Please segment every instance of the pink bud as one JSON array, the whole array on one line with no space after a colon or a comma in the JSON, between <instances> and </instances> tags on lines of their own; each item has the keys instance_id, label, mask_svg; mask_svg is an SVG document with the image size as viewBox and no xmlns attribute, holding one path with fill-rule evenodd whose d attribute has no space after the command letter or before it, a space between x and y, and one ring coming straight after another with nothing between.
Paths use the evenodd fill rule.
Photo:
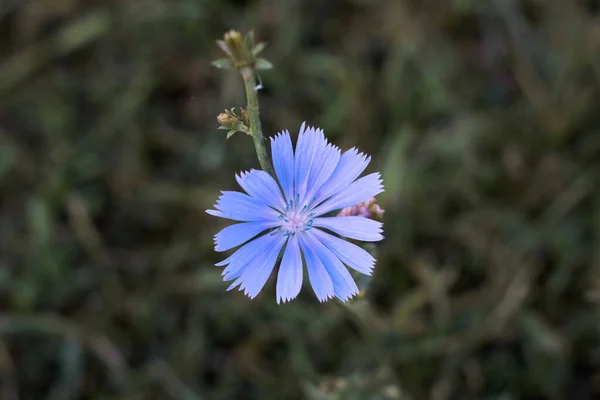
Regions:
<instances>
[{"instance_id":1,"label":"pink bud","mask_svg":"<svg viewBox=\"0 0 600 400\"><path fill-rule=\"evenodd\" d=\"M378 220L382 220L384 212L377 203L375 198L371 198L364 202L357 204L353 206L344 208L339 212L338 216L358 216L371 219Z\"/></svg>"}]
</instances>

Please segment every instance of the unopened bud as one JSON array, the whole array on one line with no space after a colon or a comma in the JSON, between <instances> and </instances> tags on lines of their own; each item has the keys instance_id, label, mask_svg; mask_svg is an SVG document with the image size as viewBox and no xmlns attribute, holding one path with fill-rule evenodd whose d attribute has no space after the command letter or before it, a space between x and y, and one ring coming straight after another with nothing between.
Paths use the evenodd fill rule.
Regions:
<instances>
[{"instance_id":1,"label":"unopened bud","mask_svg":"<svg viewBox=\"0 0 600 400\"><path fill-rule=\"evenodd\" d=\"M224 37L225 41L229 44L237 45L238 43L241 44L242 38L242 36L240 32L234 30L230 30L230 31L225 33Z\"/></svg>"},{"instance_id":2,"label":"unopened bud","mask_svg":"<svg viewBox=\"0 0 600 400\"><path fill-rule=\"evenodd\" d=\"M220 125L227 127L231 125L234 121L236 119L229 114L227 113L220 113L217 117L217 121L218 121Z\"/></svg>"},{"instance_id":3,"label":"unopened bud","mask_svg":"<svg viewBox=\"0 0 600 400\"><path fill-rule=\"evenodd\" d=\"M358 216L371 219L382 221L384 212L377 203L375 198L372 198L364 202L359 203L353 206L342 209L338 215L339 216Z\"/></svg>"},{"instance_id":4,"label":"unopened bud","mask_svg":"<svg viewBox=\"0 0 600 400\"><path fill-rule=\"evenodd\" d=\"M241 115L237 115L234 108L230 110L225 110L225 112L221 113L217 116L217 120L220 125L219 129L223 129L228 130L227 139L237 132L242 132L251 135L250 125L247 113L245 110L241 109Z\"/></svg>"},{"instance_id":5,"label":"unopened bud","mask_svg":"<svg viewBox=\"0 0 600 400\"><path fill-rule=\"evenodd\" d=\"M257 58L257 56L265 47L264 43L255 44L254 39L254 34L252 31L243 36L239 31L231 30L225 33L223 40L217 40L217 44L227 57L213 61L212 65L218 68L227 69L235 69L242 70L246 68L257 69L259 70L272 68L272 64L268 61L262 58Z\"/></svg>"}]
</instances>

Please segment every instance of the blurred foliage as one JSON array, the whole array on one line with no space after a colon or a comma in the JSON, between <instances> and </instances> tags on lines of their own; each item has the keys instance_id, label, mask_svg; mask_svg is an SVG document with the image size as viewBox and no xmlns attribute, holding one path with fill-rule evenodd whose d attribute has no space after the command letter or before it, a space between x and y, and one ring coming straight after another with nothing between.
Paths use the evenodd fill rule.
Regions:
<instances>
[{"instance_id":1,"label":"blurred foliage","mask_svg":"<svg viewBox=\"0 0 600 400\"><path fill-rule=\"evenodd\" d=\"M600 397L600 3L595 0L288 0L1 0L0 5L0 399L320 399L588 399ZM234 172L258 166L250 138L240 134L227 142L214 117L225 108L244 106L242 82L235 74L210 67L210 61L220 56L214 41L229 29L256 29L256 37L269 43L264 54L276 67L262 73L261 110L267 135L286 128L295 133L303 120L324 128L330 140L345 149L356 146L374 156L369 171L382 170L387 190L379 199L385 213L385 241L373 247L379 260L367 294L349 304L317 303L308 286L292 304L276 306L272 280L254 302L237 292L227 292L214 263L223 258L212 250L212 236L226 224L203 213L223 190L236 190Z\"/></svg>"}]
</instances>

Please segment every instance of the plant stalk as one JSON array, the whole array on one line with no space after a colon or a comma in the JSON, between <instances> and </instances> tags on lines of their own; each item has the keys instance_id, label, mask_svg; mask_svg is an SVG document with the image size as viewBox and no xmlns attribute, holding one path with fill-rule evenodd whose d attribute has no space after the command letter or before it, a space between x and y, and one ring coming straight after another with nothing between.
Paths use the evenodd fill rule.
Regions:
<instances>
[{"instance_id":1,"label":"plant stalk","mask_svg":"<svg viewBox=\"0 0 600 400\"><path fill-rule=\"evenodd\" d=\"M264 138L262 134L261 124L259 116L259 112L258 97L256 87L256 80L254 71L250 66L239 69L243 79L246 93L247 103L247 111L249 119L251 133L261 168L275 178L275 174L268 155L264 145Z\"/></svg>"}]
</instances>

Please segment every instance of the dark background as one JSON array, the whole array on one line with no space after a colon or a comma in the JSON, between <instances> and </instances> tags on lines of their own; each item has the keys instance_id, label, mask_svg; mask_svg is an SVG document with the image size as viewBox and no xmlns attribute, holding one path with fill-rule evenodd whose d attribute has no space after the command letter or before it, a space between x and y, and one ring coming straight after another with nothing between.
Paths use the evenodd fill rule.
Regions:
<instances>
[{"instance_id":1,"label":"dark background","mask_svg":"<svg viewBox=\"0 0 600 400\"><path fill-rule=\"evenodd\" d=\"M600 397L600 3L592 0L338 0L334 1L102 0L0 0L0 399L46 399L437 399L590 399ZM213 69L208 63L221 56L214 42L228 29L255 30L257 38L270 43L263 54L276 68L262 73L261 112L266 136L287 128L295 136L302 121L322 127L329 139L345 150L355 145L374 156L368 172L381 171L387 189L378 199L385 211L385 240L373 248L379 261L365 296L346 305L333 301L319 305L307 284L297 300L277 306L273 279L253 302L221 281L212 236L227 224L204 213L223 190L238 190L234 173L258 166L251 139L239 133L227 142L215 119L218 111L245 103L242 82L235 73Z\"/></svg>"}]
</instances>

